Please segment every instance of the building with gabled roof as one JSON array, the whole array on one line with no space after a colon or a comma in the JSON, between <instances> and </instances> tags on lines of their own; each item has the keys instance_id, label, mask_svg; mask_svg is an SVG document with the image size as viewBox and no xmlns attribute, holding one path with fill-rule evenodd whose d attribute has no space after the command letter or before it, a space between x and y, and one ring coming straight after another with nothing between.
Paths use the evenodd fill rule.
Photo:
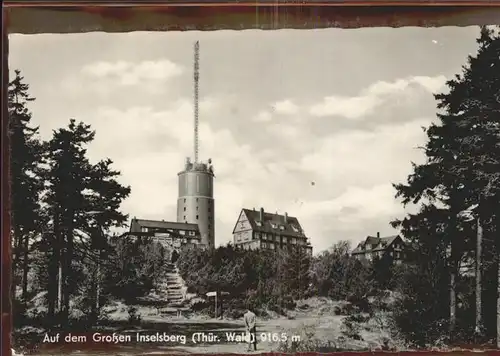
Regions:
<instances>
[{"instance_id":1,"label":"building with gabled roof","mask_svg":"<svg viewBox=\"0 0 500 356\"><path fill-rule=\"evenodd\" d=\"M378 231L376 236L367 236L365 240L359 243L353 251L352 249L351 255L356 258L371 261L375 258L381 258L388 255L397 263L399 263L405 258L406 252L406 244L399 235L395 235L384 237L380 237L380 233Z\"/></svg>"},{"instance_id":2,"label":"building with gabled roof","mask_svg":"<svg viewBox=\"0 0 500 356\"><path fill-rule=\"evenodd\" d=\"M262 207L258 212L254 209L247 209L243 208L232 232L234 245L247 249L269 249L274 250L298 247L305 249L308 253L312 255L312 247L297 218L290 216L286 213L283 215L276 213L265 212Z\"/></svg>"},{"instance_id":3,"label":"building with gabled roof","mask_svg":"<svg viewBox=\"0 0 500 356\"><path fill-rule=\"evenodd\" d=\"M199 228L197 224L182 223L159 220L138 219L134 217L131 221L130 228L128 235L149 237L154 241L158 242L171 253L175 250L179 253L180 248L185 246L192 247L201 246L201 236Z\"/></svg>"}]
</instances>

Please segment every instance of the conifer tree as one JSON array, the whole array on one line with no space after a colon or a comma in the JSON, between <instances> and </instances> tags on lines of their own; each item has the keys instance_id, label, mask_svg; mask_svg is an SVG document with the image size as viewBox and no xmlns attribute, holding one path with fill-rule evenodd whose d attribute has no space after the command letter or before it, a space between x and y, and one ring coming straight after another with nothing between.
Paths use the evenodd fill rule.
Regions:
<instances>
[{"instance_id":1,"label":"conifer tree","mask_svg":"<svg viewBox=\"0 0 500 356\"><path fill-rule=\"evenodd\" d=\"M460 262L464 257L471 256L477 248L476 240L484 235L496 236L498 231L499 185L499 126L498 119L500 79L499 60L499 40L490 29L482 28L478 43L480 48L476 57L470 56L462 74L447 82L449 92L436 95L439 110L437 123L433 124L426 130L428 141L424 149L428 160L423 165L414 165L414 172L410 176L407 184L396 185L397 196L403 198L403 204L414 203L425 205L420 213L407 220L403 233L423 251L431 251L425 245L435 245L434 239L439 239L439 246L444 248L449 276L449 318L450 336L455 335L456 315L456 286L459 279L459 270ZM433 234L430 230L431 238L422 235L417 226L428 222L430 210L442 218L441 228ZM480 225L463 216L463 212L469 210L471 206L478 206L474 211L476 221L480 220ZM481 301L479 295L476 301L477 314L481 312ZM481 273L480 264L475 271ZM481 318L476 316L476 321L480 324Z\"/></svg>"},{"instance_id":2,"label":"conifer tree","mask_svg":"<svg viewBox=\"0 0 500 356\"><path fill-rule=\"evenodd\" d=\"M28 292L28 274L30 266L30 249L42 225L42 219L40 201L40 197L43 187L43 180L40 174L40 165L42 161L43 146L38 136L38 127L30 127L32 115L28 108L29 103L36 99L29 95L29 86L25 83L20 71L16 69L14 79L9 83L8 94L9 128L11 151L11 159L10 157L12 203L11 207L13 271L13 289L20 286L22 290L21 300L26 303Z\"/></svg>"},{"instance_id":3,"label":"conifer tree","mask_svg":"<svg viewBox=\"0 0 500 356\"><path fill-rule=\"evenodd\" d=\"M85 256L94 255L94 263L98 262L104 257L100 254L108 248L107 237L110 227L123 225L127 216L119 211L120 203L130 194L130 188L121 186L115 179L120 173L111 169L112 161L108 159L94 164L88 160L86 146L94 140L95 133L89 125L71 120L68 127L56 130L48 144L48 156L49 168L46 173L49 184L46 199L47 208L53 228L53 232L47 242L50 255L48 272L49 276L49 317L54 315L56 303L59 300L61 322L67 324L71 297L78 292L78 280L74 277L78 266ZM57 280L61 285L57 291ZM93 310L97 301L94 297ZM94 283L92 290L96 288Z\"/></svg>"}]
</instances>

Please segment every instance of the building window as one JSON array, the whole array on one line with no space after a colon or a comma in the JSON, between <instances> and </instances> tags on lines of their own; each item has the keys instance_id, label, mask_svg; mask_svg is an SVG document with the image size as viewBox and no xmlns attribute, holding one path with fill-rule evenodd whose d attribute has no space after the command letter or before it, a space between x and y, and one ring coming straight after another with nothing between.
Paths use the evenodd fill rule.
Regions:
<instances>
[{"instance_id":1,"label":"building window","mask_svg":"<svg viewBox=\"0 0 500 356\"><path fill-rule=\"evenodd\" d=\"M181 235L185 235L185 231L184 230L180 230L179 233Z\"/></svg>"},{"instance_id":2,"label":"building window","mask_svg":"<svg viewBox=\"0 0 500 356\"><path fill-rule=\"evenodd\" d=\"M183 220L186 220L186 216L184 214Z\"/></svg>"},{"instance_id":3,"label":"building window","mask_svg":"<svg viewBox=\"0 0 500 356\"><path fill-rule=\"evenodd\" d=\"M196 215L196 219L198 220L199 219L199 215Z\"/></svg>"},{"instance_id":4,"label":"building window","mask_svg":"<svg viewBox=\"0 0 500 356\"><path fill-rule=\"evenodd\" d=\"M275 236L275 240L276 242L280 242L280 237L279 236Z\"/></svg>"},{"instance_id":5,"label":"building window","mask_svg":"<svg viewBox=\"0 0 500 356\"><path fill-rule=\"evenodd\" d=\"M211 207L209 206L208 208L208 212L211 212Z\"/></svg>"},{"instance_id":6,"label":"building window","mask_svg":"<svg viewBox=\"0 0 500 356\"><path fill-rule=\"evenodd\" d=\"M287 237L283 237L283 243L287 243Z\"/></svg>"}]
</instances>

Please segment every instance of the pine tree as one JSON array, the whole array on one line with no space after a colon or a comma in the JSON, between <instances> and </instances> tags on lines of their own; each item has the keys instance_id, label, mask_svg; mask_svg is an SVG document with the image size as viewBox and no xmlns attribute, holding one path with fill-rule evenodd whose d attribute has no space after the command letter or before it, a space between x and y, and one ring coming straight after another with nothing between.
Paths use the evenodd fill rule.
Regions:
<instances>
[{"instance_id":1,"label":"pine tree","mask_svg":"<svg viewBox=\"0 0 500 356\"><path fill-rule=\"evenodd\" d=\"M76 124L75 120L71 120L69 126L55 131L52 138L47 145L49 150L48 157L50 167L47 173L47 179L49 183L49 189L46 199L53 226L53 234L50 243L51 256L48 270L49 274L49 288L48 292L49 308L49 317L53 317L55 310L56 299L59 303L62 323L68 321L70 297L76 290L75 281L72 277L74 252L74 240L75 232L86 211L84 192L88 185L92 171L92 167L86 156L85 145L92 141L95 134L88 125L82 123ZM58 280L60 284L59 291L57 290Z\"/></svg>"},{"instance_id":2,"label":"pine tree","mask_svg":"<svg viewBox=\"0 0 500 356\"><path fill-rule=\"evenodd\" d=\"M85 191L85 198L83 206L84 211L77 222L79 233L76 234L79 238L75 253L79 260L85 260L86 266L89 271L90 294L88 297L92 322L97 320L100 307L102 276L103 260L110 256L111 250L107 236L109 236L111 227L123 227L126 222L127 216L120 211L120 206L123 200L127 198L130 193L130 188L121 185L116 179L121 173L111 168L112 162L109 158L99 162L91 167L91 170Z\"/></svg>"},{"instance_id":3,"label":"pine tree","mask_svg":"<svg viewBox=\"0 0 500 356\"><path fill-rule=\"evenodd\" d=\"M288 252L286 261L288 284L290 288L290 292L293 297L300 299L304 297L306 292L309 288L309 284L311 280L310 275L310 270L311 260L305 249L300 246L293 246L293 244Z\"/></svg>"},{"instance_id":4,"label":"pine tree","mask_svg":"<svg viewBox=\"0 0 500 356\"><path fill-rule=\"evenodd\" d=\"M59 301L61 322L67 324L71 299L78 291L78 280L75 276L77 271L84 269L90 271L96 278L92 280L90 302L94 318L97 311L98 275L99 265L109 250L107 239L111 227L124 225L127 216L119 211L120 203L130 194L130 188L120 185L116 180L120 173L111 169L112 161L107 159L92 165L87 156L86 146L94 139L95 133L89 125L71 120L68 127L56 130L48 144L48 160L50 168L45 172L49 185L45 200L53 229L53 233L48 235L46 241L50 253L48 273L49 277L48 285L49 317L54 317L57 300ZM57 290L58 280L61 285Z\"/></svg>"},{"instance_id":5,"label":"pine tree","mask_svg":"<svg viewBox=\"0 0 500 356\"><path fill-rule=\"evenodd\" d=\"M446 109L448 115L445 119L454 120L460 129L456 138L460 146L457 160L461 162L456 167L455 174L468 177L467 188L471 192L477 206L475 212L477 224L476 232L476 257L477 261L476 272L476 332L481 334L483 329L481 313L482 309L481 290L481 245L484 233L491 235L498 230L498 218L500 178L500 120L499 116L500 108L500 40L491 28L483 27L478 41L479 49L477 55L468 59L468 64L464 69L463 75L450 82L452 90L448 95L439 95L440 106Z\"/></svg>"},{"instance_id":6,"label":"pine tree","mask_svg":"<svg viewBox=\"0 0 500 356\"><path fill-rule=\"evenodd\" d=\"M38 136L38 127L30 127L32 115L28 109L28 104L36 99L29 95L29 85L25 84L20 71L16 70L14 79L9 83L8 92L9 130L11 149L11 178L12 203L11 207L12 225L12 236L13 274L14 278L12 286L14 290L21 280L22 295L21 300L26 303L28 292L28 275L30 264L30 249L34 240L39 233L42 225L42 220L40 202L40 195L43 188L43 181L40 175L40 165L42 161L43 146Z\"/></svg>"},{"instance_id":7,"label":"pine tree","mask_svg":"<svg viewBox=\"0 0 500 356\"><path fill-rule=\"evenodd\" d=\"M447 82L449 93L436 95L440 111L438 115L439 123L431 125L426 132L429 140L425 147L427 162L422 165L414 165L414 173L410 176L406 185L396 185L398 196L403 198L403 203L421 203L427 201L438 206L443 206L443 234L433 234L441 238L441 244L446 247L450 279L449 300L450 314L449 318L450 336L454 336L454 329L456 322L456 285L459 279L459 264L463 257L470 256L476 249L476 259L479 253L477 242L482 240L482 234L492 236L498 232L498 223L499 194L499 118L500 98L499 41L490 30L484 27L478 40L479 50L476 57L470 56L462 74ZM472 206L477 206L474 212L476 224L469 219L462 216ZM479 294L476 299L477 315L481 310L481 299ZM416 242L430 243L428 239L415 235ZM405 234L414 235L415 227L406 229ZM478 286L480 284L480 265L477 269ZM476 317L476 322L481 323L481 317ZM480 324L475 327L480 330Z\"/></svg>"}]
</instances>

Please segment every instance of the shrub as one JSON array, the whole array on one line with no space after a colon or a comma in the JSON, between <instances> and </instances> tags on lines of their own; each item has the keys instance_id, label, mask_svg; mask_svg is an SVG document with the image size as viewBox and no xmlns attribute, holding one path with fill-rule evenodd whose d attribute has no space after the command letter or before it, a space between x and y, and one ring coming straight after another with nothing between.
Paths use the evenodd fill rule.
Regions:
<instances>
[{"instance_id":1,"label":"shrub","mask_svg":"<svg viewBox=\"0 0 500 356\"><path fill-rule=\"evenodd\" d=\"M128 308L128 313L129 315L128 320L131 325L136 325L140 323L141 319L141 317L136 307L131 306L131 307Z\"/></svg>"}]
</instances>

